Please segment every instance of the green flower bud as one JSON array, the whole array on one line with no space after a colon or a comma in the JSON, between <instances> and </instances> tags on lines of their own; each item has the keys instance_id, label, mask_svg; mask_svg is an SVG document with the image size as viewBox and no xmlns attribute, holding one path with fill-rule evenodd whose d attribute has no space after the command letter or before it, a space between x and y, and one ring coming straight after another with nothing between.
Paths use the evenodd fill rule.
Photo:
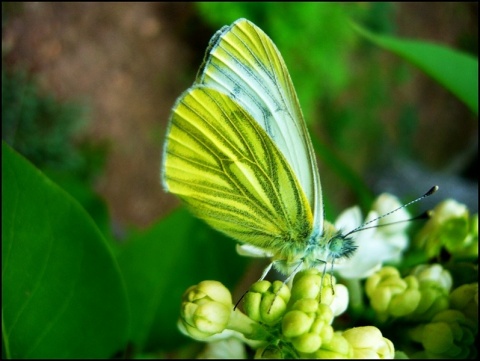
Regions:
<instances>
[{"instance_id":1,"label":"green flower bud","mask_svg":"<svg viewBox=\"0 0 480 361\"><path fill-rule=\"evenodd\" d=\"M317 351L324 341L329 342L333 336L333 330L330 325L333 320L333 314L330 308L324 304L319 304L317 300L313 299L302 299L297 301L292 305L291 310L286 313L282 321L282 333L285 338L291 342L295 349L299 352L308 354Z\"/></svg>"},{"instance_id":2,"label":"green flower bud","mask_svg":"<svg viewBox=\"0 0 480 361\"><path fill-rule=\"evenodd\" d=\"M343 337L342 332L335 332L329 342L324 342L319 350L311 354L311 358L324 359L348 359L353 357L353 349L345 337Z\"/></svg>"},{"instance_id":3,"label":"green flower bud","mask_svg":"<svg viewBox=\"0 0 480 361\"><path fill-rule=\"evenodd\" d=\"M263 280L255 283L251 286L249 292L245 295L244 306L245 312L252 320L263 323L267 325L273 325L279 322L285 313L288 302L290 298L290 289L280 281L276 281L272 284L268 281Z\"/></svg>"},{"instance_id":4,"label":"green flower bud","mask_svg":"<svg viewBox=\"0 0 480 361\"><path fill-rule=\"evenodd\" d=\"M435 315L431 322L426 324L420 325L411 330L409 334L412 340L421 343L424 347L426 356L430 358L470 358L476 354L474 344L477 331L477 324L472 320L467 319L464 314L456 310L444 310Z\"/></svg>"},{"instance_id":5,"label":"green flower bud","mask_svg":"<svg viewBox=\"0 0 480 361\"><path fill-rule=\"evenodd\" d=\"M303 299L314 299L322 303L330 306L336 317L347 309L349 299L348 290L344 285L335 285L335 278L316 269L312 268L298 273L293 280L291 302Z\"/></svg>"},{"instance_id":6,"label":"green flower bud","mask_svg":"<svg viewBox=\"0 0 480 361\"><path fill-rule=\"evenodd\" d=\"M401 317L412 313L417 307L420 301L421 295L418 289L418 282L415 277L409 276L404 279L401 278L398 270L392 267L385 267L368 278L365 287L367 296L369 297L372 308L376 311L380 320L384 321L391 316L396 317Z\"/></svg>"},{"instance_id":7,"label":"green flower bud","mask_svg":"<svg viewBox=\"0 0 480 361\"><path fill-rule=\"evenodd\" d=\"M452 249L452 253L459 257L465 257L478 258L478 252L479 248L478 239L478 214L475 214L470 217L469 222L468 230L467 232L467 236L464 240L461 245L454 245L453 244L453 248L450 244L447 249ZM453 252L454 246L458 246L457 247Z\"/></svg>"},{"instance_id":8,"label":"green flower bud","mask_svg":"<svg viewBox=\"0 0 480 361\"><path fill-rule=\"evenodd\" d=\"M230 306L232 303L232 297L230 292L221 282L215 281L206 280L199 283L198 285L192 286L186 290L182 298L186 301L193 302L198 300L207 298L214 301Z\"/></svg>"},{"instance_id":9,"label":"green flower bud","mask_svg":"<svg viewBox=\"0 0 480 361\"><path fill-rule=\"evenodd\" d=\"M319 300L322 289L322 274L316 269L312 268L312 269L305 270L296 274L292 284L292 301L306 298L307 299L315 299ZM330 276L328 273L325 277L326 278ZM323 283L326 283L330 284L328 280Z\"/></svg>"},{"instance_id":10,"label":"green flower bud","mask_svg":"<svg viewBox=\"0 0 480 361\"><path fill-rule=\"evenodd\" d=\"M419 285L419 289L421 297L417 308L409 315L409 319L418 321L425 320L429 320L437 313L448 308L449 305L448 296L452 283L452 278L449 272L440 265L438 263L433 265L418 265L411 273L417 278Z\"/></svg>"},{"instance_id":11,"label":"green flower bud","mask_svg":"<svg viewBox=\"0 0 480 361\"><path fill-rule=\"evenodd\" d=\"M448 308L449 304L448 300L448 296L440 289L434 286L436 284L432 284L428 288L425 284L420 290L421 298L416 310L409 315L408 319L416 321L425 321L430 320L433 316L439 312Z\"/></svg>"},{"instance_id":12,"label":"green flower bud","mask_svg":"<svg viewBox=\"0 0 480 361\"><path fill-rule=\"evenodd\" d=\"M470 217L467 210L466 216L450 219L442 225L442 240L449 253L457 257L478 257L478 214Z\"/></svg>"},{"instance_id":13,"label":"green flower bud","mask_svg":"<svg viewBox=\"0 0 480 361\"><path fill-rule=\"evenodd\" d=\"M224 331L228 324L233 307L231 295L227 288L217 281L204 281L195 286L192 286L186 290L182 297L180 321L186 332L195 339L201 340Z\"/></svg>"},{"instance_id":14,"label":"green flower bud","mask_svg":"<svg viewBox=\"0 0 480 361\"><path fill-rule=\"evenodd\" d=\"M220 282L214 281L203 281L197 285L189 288L183 295L180 317L178 325L181 332L199 341L217 341L231 337L235 337L241 339L253 347L261 347L271 336L267 330L259 324L237 309L234 310L230 293Z\"/></svg>"},{"instance_id":15,"label":"green flower bud","mask_svg":"<svg viewBox=\"0 0 480 361\"><path fill-rule=\"evenodd\" d=\"M470 319L476 321L478 324L478 283L472 283L468 284L462 285L457 288L449 295L450 304L450 308L461 311L464 315Z\"/></svg>"},{"instance_id":16,"label":"green flower bud","mask_svg":"<svg viewBox=\"0 0 480 361\"><path fill-rule=\"evenodd\" d=\"M293 310L288 312L285 316L282 321L282 332L285 337L290 338L294 338L299 336L307 332L312 324L314 319L305 313L297 310Z\"/></svg>"},{"instance_id":17,"label":"green flower bud","mask_svg":"<svg viewBox=\"0 0 480 361\"><path fill-rule=\"evenodd\" d=\"M444 269L440 264L433 264L431 265L420 265L414 268L411 274L415 276L418 280L421 286L424 282L432 281L436 283L439 287L445 290L445 293L449 293L452 286L452 278L448 270Z\"/></svg>"},{"instance_id":18,"label":"green flower bud","mask_svg":"<svg viewBox=\"0 0 480 361\"><path fill-rule=\"evenodd\" d=\"M405 280L407 287L403 292L393 296L390 303L389 308L389 313L394 317L401 317L407 315L411 313L417 308L421 298L421 295L418 289L418 283L413 276L407 276Z\"/></svg>"},{"instance_id":19,"label":"green flower bud","mask_svg":"<svg viewBox=\"0 0 480 361\"><path fill-rule=\"evenodd\" d=\"M478 215L470 217L466 206L451 199L448 199L437 205L432 212L432 216L422 229L417 235L415 242L418 248L425 250L427 257L432 258L439 255L443 246L452 254L458 256L465 256L478 257Z\"/></svg>"},{"instance_id":20,"label":"green flower bud","mask_svg":"<svg viewBox=\"0 0 480 361\"><path fill-rule=\"evenodd\" d=\"M292 340L292 344L298 352L307 353L311 353L316 351L320 348L322 341L321 337L319 335L312 333L306 333L297 337Z\"/></svg>"},{"instance_id":21,"label":"green flower bud","mask_svg":"<svg viewBox=\"0 0 480 361\"><path fill-rule=\"evenodd\" d=\"M349 343L353 349L353 358L372 359L376 358L385 359L389 359L394 358L395 352L394 346L392 342L386 338L383 337L382 334L378 328L371 326L367 326L363 327L357 327L346 330L342 335Z\"/></svg>"}]
</instances>

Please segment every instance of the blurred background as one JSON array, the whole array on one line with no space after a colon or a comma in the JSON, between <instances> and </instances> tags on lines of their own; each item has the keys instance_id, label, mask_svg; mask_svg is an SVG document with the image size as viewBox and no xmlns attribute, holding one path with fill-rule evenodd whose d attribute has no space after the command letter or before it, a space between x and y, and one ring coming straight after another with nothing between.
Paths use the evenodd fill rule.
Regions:
<instances>
[{"instance_id":1,"label":"blurred background","mask_svg":"<svg viewBox=\"0 0 480 361\"><path fill-rule=\"evenodd\" d=\"M340 209L360 201L352 184L361 180L374 195L387 190L407 199L421 194L434 184L440 185L441 191L434 202L451 197L468 204L472 211L477 209L478 120L466 107L439 85L403 60L365 41L345 26L347 16L374 32L442 44L478 56L478 4L458 2L443 3L352 3L346 4L198 3L2 3L2 137L41 168L64 180L72 175L94 189L106 203L112 221L119 233L126 227L145 227L170 212L178 203L174 197L163 192L159 180L162 144L170 110L177 96L192 83L209 40L216 30L240 17L247 17L263 29L274 41L284 57L296 87L306 120L325 151L319 155L322 186L333 217ZM341 175L343 165L359 178L354 180Z\"/></svg>"},{"instance_id":2,"label":"blurred background","mask_svg":"<svg viewBox=\"0 0 480 361\"><path fill-rule=\"evenodd\" d=\"M172 349L181 341L176 325L181 294L188 286L205 279L218 279L236 291L236 301L261 272L261 267L244 272L245 261L234 253L233 245L181 210L179 200L162 190L160 182L161 153L170 110L178 96L192 84L210 38L217 30L241 17L250 19L270 36L281 52L290 71L317 153L327 218L332 221L346 207L359 203L367 213L374 197L383 192L392 192L405 202L422 194L437 183L441 191L412 210L414 214L450 197L468 205L472 214L478 211L478 117L444 88L403 59L379 47L352 30L350 20L375 33L445 45L478 58L478 4L465 2L389 3L44 3L2 3L2 138L77 199L93 218L107 239L134 246L115 250L122 275L128 287L133 321L132 343L143 350Z\"/></svg>"}]
</instances>

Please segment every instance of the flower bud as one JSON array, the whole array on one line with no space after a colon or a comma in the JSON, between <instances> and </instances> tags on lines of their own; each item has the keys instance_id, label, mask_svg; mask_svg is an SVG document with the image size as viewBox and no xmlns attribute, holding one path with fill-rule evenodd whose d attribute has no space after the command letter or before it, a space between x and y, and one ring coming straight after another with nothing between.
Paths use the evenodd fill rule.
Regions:
<instances>
[{"instance_id":1,"label":"flower bud","mask_svg":"<svg viewBox=\"0 0 480 361\"><path fill-rule=\"evenodd\" d=\"M389 308L390 314L395 317L401 317L409 314L414 311L417 307L421 298L421 296L418 290L418 284L415 278L411 276L407 276L405 280L407 287L404 291L394 296L391 301Z\"/></svg>"},{"instance_id":2,"label":"flower bud","mask_svg":"<svg viewBox=\"0 0 480 361\"><path fill-rule=\"evenodd\" d=\"M238 309L234 309L231 298L230 292L220 282L214 281L204 281L196 285L191 287L183 294L180 317L178 326L181 332L199 341L216 341L225 339L231 337L235 337L241 339L253 347L258 347L265 344L266 340L271 338L269 332L260 324L256 322L243 313Z\"/></svg>"},{"instance_id":3,"label":"flower bud","mask_svg":"<svg viewBox=\"0 0 480 361\"><path fill-rule=\"evenodd\" d=\"M464 314L456 310L445 310L438 313L429 323L417 326L409 332L411 339L422 344L425 350L426 356L430 358L470 358L475 356L476 352L474 345L475 343L475 336L477 332L477 326L475 322L466 318Z\"/></svg>"},{"instance_id":4,"label":"flower bud","mask_svg":"<svg viewBox=\"0 0 480 361\"><path fill-rule=\"evenodd\" d=\"M478 283L472 283L460 286L451 292L449 296L450 304L450 308L461 311L466 317L477 322L478 324Z\"/></svg>"},{"instance_id":5,"label":"flower bud","mask_svg":"<svg viewBox=\"0 0 480 361\"><path fill-rule=\"evenodd\" d=\"M246 313L252 320L263 323L267 325L273 325L279 322L285 313L287 304L290 298L290 289L280 281L275 281L272 285L269 281L263 280L255 283L251 286L249 292L245 295L244 308Z\"/></svg>"},{"instance_id":6,"label":"flower bud","mask_svg":"<svg viewBox=\"0 0 480 361\"><path fill-rule=\"evenodd\" d=\"M353 358L374 359L375 358L386 359L390 359L394 358L395 351L393 343L388 339L383 337L379 329L373 326L366 326L362 327L358 327L349 329L343 332L343 336L353 348Z\"/></svg>"},{"instance_id":7,"label":"flower bud","mask_svg":"<svg viewBox=\"0 0 480 361\"><path fill-rule=\"evenodd\" d=\"M322 290L322 274L316 268L310 268L312 269L305 270L296 274L292 284L292 301L294 301L305 298L312 299L320 299L320 295ZM325 279L326 278L331 275L325 275Z\"/></svg>"},{"instance_id":8,"label":"flower bud","mask_svg":"<svg viewBox=\"0 0 480 361\"><path fill-rule=\"evenodd\" d=\"M352 347L347 340L342 334L342 332L335 332L329 342L324 342L319 350L318 350L311 355L311 358L322 359L348 359L353 357L354 352Z\"/></svg>"},{"instance_id":9,"label":"flower bud","mask_svg":"<svg viewBox=\"0 0 480 361\"><path fill-rule=\"evenodd\" d=\"M345 311L348 305L348 290L344 285L335 285L335 278L316 269L312 268L298 273L293 280L291 302L303 299L314 299L322 303L330 306L336 317Z\"/></svg>"},{"instance_id":10,"label":"flower bud","mask_svg":"<svg viewBox=\"0 0 480 361\"><path fill-rule=\"evenodd\" d=\"M229 321L231 312L233 307L231 295L227 288L217 281L204 281L195 286L192 286L186 290L182 297L181 314L180 321L185 331L191 336L196 339L204 339L221 332L224 331Z\"/></svg>"},{"instance_id":11,"label":"flower bud","mask_svg":"<svg viewBox=\"0 0 480 361\"><path fill-rule=\"evenodd\" d=\"M432 265L420 265L414 268L411 274L415 276L418 280L421 288L421 284L433 282L440 288L443 289L445 293L449 293L453 283L452 278L448 270L444 269L440 264L434 264Z\"/></svg>"},{"instance_id":12,"label":"flower bud","mask_svg":"<svg viewBox=\"0 0 480 361\"><path fill-rule=\"evenodd\" d=\"M420 301L421 296L418 287L418 282L415 277L409 276L404 279L401 278L398 270L392 267L384 267L374 275L370 276L367 280L365 288L372 307L377 313L380 320L384 321L391 316L395 317L399 317L407 315L414 311L417 307Z\"/></svg>"},{"instance_id":13,"label":"flower bud","mask_svg":"<svg viewBox=\"0 0 480 361\"><path fill-rule=\"evenodd\" d=\"M451 199L448 199L437 205L432 212L432 216L422 229L417 235L415 242L418 248L425 250L427 257L432 258L439 255L443 246L452 254L458 256L469 256L474 257L478 256L478 215L470 217L466 206Z\"/></svg>"},{"instance_id":14,"label":"flower bud","mask_svg":"<svg viewBox=\"0 0 480 361\"><path fill-rule=\"evenodd\" d=\"M410 273L417 278L419 285L419 289L421 297L417 308L409 315L409 319L418 321L423 320L429 320L437 313L448 308L449 304L448 297L452 283L452 278L449 272L440 265L438 263L433 265L419 265Z\"/></svg>"},{"instance_id":15,"label":"flower bud","mask_svg":"<svg viewBox=\"0 0 480 361\"><path fill-rule=\"evenodd\" d=\"M290 341L296 350L302 353L312 353L318 350L324 341L329 342L333 336L333 330L330 325L333 320L333 314L330 308L324 304L319 304L317 300L313 299L302 299L295 302L283 318L282 323L282 333L285 338Z\"/></svg>"}]
</instances>

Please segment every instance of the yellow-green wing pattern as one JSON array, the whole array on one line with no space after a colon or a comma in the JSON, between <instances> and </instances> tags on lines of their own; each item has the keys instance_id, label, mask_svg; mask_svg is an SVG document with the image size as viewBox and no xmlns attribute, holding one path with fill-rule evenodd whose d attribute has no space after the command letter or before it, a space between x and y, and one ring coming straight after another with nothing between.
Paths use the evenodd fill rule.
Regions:
<instances>
[{"instance_id":1,"label":"yellow-green wing pattern","mask_svg":"<svg viewBox=\"0 0 480 361\"><path fill-rule=\"evenodd\" d=\"M290 165L271 139L253 118L251 114L227 95L201 85L196 85L185 92L177 101L173 109L164 150L163 182L168 191L178 195L198 217L204 220L214 228L241 242L245 242L267 250L274 250L277 255L282 248L295 247L304 247L312 230L312 214L307 200Z\"/></svg>"},{"instance_id":2,"label":"yellow-green wing pattern","mask_svg":"<svg viewBox=\"0 0 480 361\"><path fill-rule=\"evenodd\" d=\"M280 53L270 38L258 27L246 19L239 19L230 26L226 26L217 32L211 40L202 66L197 77L196 82L228 95L244 108L267 133L286 158L297 177L307 198L314 216L315 228L321 233L323 226L323 205L320 181L314 151L288 70Z\"/></svg>"}]
</instances>

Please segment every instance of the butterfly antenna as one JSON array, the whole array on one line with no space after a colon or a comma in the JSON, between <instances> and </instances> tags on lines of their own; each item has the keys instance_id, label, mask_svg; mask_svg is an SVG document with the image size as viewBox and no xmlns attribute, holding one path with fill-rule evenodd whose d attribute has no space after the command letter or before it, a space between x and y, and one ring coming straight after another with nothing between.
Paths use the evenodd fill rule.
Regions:
<instances>
[{"instance_id":1,"label":"butterfly antenna","mask_svg":"<svg viewBox=\"0 0 480 361\"><path fill-rule=\"evenodd\" d=\"M428 210L414 217L402 220L389 223L371 226L365 227L363 227L356 232L374 228L379 228L401 223L414 221L419 220L428 219L432 217L433 212L432 210ZM353 232L349 232L349 234L351 233Z\"/></svg>"},{"instance_id":2,"label":"butterfly antenna","mask_svg":"<svg viewBox=\"0 0 480 361\"><path fill-rule=\"evenodd\" d=\"M344 235L346 237L353 233L367 229L372 228L376 228L380 226L366 227L367 225L377 221L403 208L405 208L425 198L430 196L436 192L440 188L436 185L431 188L423 195L407 203L378 217L363 224ZM418 216L408 220L404 220L406 221L429 218L430 214L429 212L425 212ZM398 223L405 221L397 221L387 225Z\"/></svg>"},{"instance_id":3,"label":"butterfly antenna","mask_svg":"<svg viewBox=\"0 0 480 361\"><path fill-rule=\"evenodd\" d=\"M243 294L236 303L234 307L234 311L235 311L241 301L249 291L248 289L247 291L243 293Z\"/></svg>"}]
</instances>

